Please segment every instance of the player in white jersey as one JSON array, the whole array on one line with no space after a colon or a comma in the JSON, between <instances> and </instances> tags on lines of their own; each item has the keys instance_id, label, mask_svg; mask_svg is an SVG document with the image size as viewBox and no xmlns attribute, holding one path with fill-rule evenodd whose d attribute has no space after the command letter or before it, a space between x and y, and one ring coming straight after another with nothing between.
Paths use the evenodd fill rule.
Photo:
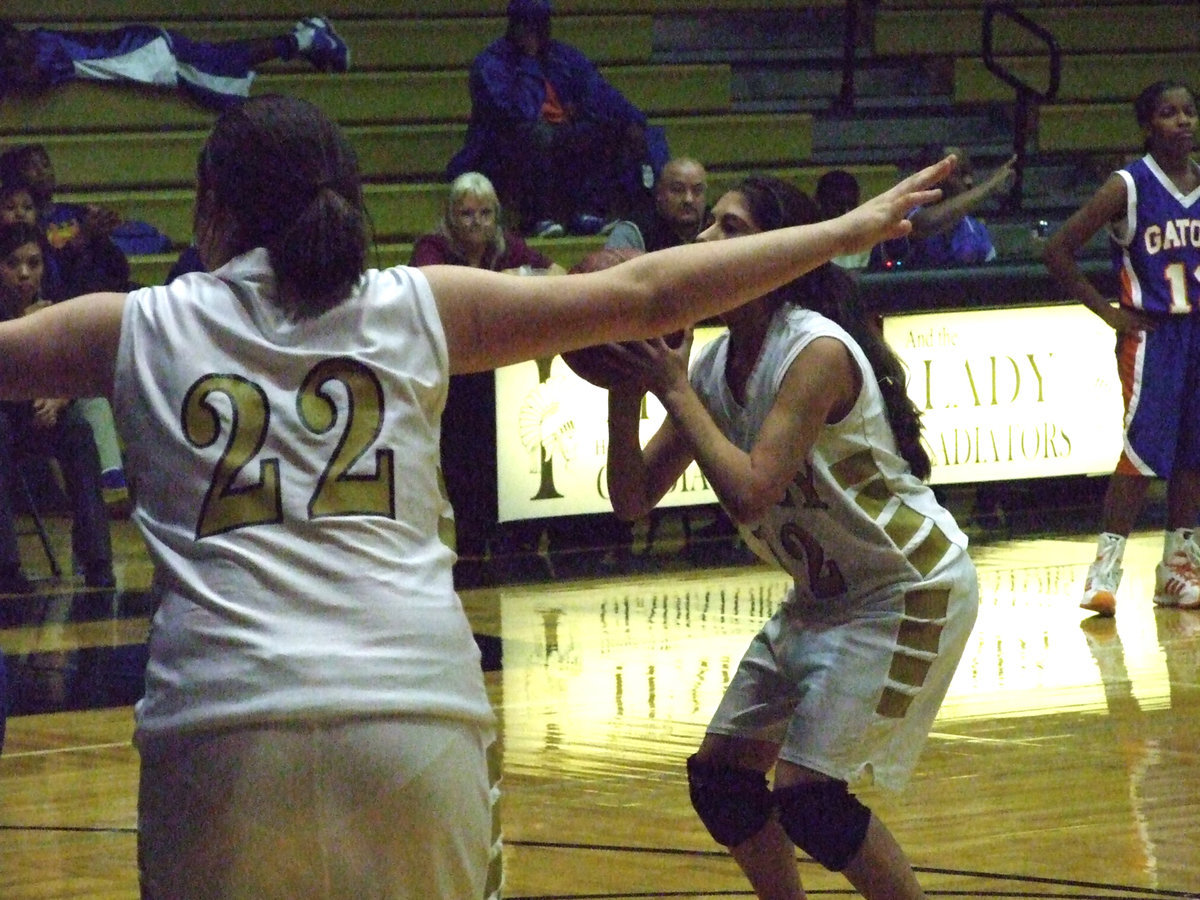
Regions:
<instances>
[{"instance_id":1,"label":"player in white jersey","mask_svg":"<svg viewBox=\"0 0 1200 900\"><path fill-rule=\"evenodd\" d=\"M865 783L900 788L911 772L964 649L979 606L977 581L963 534L923 481L931 464L920 444L920 417L907 395L901 365L862 317L851 313L855 290L848 276L831 263L723 315L728 331L703 349L687 374L687 348L674 352L661 340L625 346L629 377L610 388L609 490L619 516L644 516L694 459L752 549L793 576L795 586L750 645L687 769L694 807L715 840L729 847L760 898L798 900L804 896L794 858L796 845L832 871L841 871L866 898L918 898L924 896L903 851L885 827L851 791ZM714 206L715 222L698 240L712 241L816 220L816 207L802 191L778 179L752 176L730 190ZM643 449L638 438L639 409L647 389L661 400L669 416ZM765 776L774 767L773 789Z\"/></svg>"},{"instance_id":2,"label":"player in white jersey","mask_svg":"<svg viewBox=\"0 0 1200 900\"><path fill-rule=\"evenodd\" d=\"M1125 403L1124 444L1106 492L1097 551L1086 575L1080 607L1104 616L1114 615L1125 543L1140 514L1151 477L1167 479L1167 518L1162 559L1156 568L1155 604L1200 609L1200 547L1192 537L1200 511L1200 165L1192 157L1198 118L1194 92L1176 81L1159 81L1144 89L1133 103L1138 123L1144 131L1146 156L1117 171L1050 239L1043 255L1049 271L1066 294L1087 306L1117 332L1117 366ZM1121 294L1115 306L1088 281L1075 261L1075 254L1102 228L1109 228Z\"/></svg>"},{"instance_id":3,"label":"player in white jersey","mask_svg":"<svg viewBox=\"0 0 1200 900\"><path fill-rule=\"evenodd\" d=\"M142 757L139 797L139 861L145 898L394 898L472 900L484 894L491 841L485 752L494 732L476 647L452 583L453 553L438 539L438 522L448 512L436 485L440 422L449 376L541 357L606 340L638 338L682 327L791 280L826 259L908 231L903 212L938 195L932 186L953 167L948 159L831 223L783 231L725 248L681 247L598 274L534 280L453 265L366 271L366 220L357 165L347 139L318 108L294 98L263 95L221 115L197 162L196 244L208 271L183 276L167 286L70 300L0 328L0 398L111 395L131 462L135 516L155 563L153 620L144 698L137 705L135 739Z\"/></svg>"}]
</instances>

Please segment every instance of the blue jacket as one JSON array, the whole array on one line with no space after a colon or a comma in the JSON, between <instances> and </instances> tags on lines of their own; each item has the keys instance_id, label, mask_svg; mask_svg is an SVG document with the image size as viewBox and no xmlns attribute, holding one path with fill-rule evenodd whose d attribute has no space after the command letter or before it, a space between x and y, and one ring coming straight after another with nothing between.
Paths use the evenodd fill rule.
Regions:
<instances>
[{"instance_id":1,"label":"blue jacket","mask_svg":"<svg viewBox=\"0 0 1200 900\"><path fill-rule=\"evenodd\" d=\"M465 172L487 168L483 162L494 143L496 129L521 123L532 123L538 121L546 96L545 81L552 84L564 109L572 120L647 126L646 116L602 77L593 63L576 48L556 40L550 40L543 54L537 58L525 56L506 36L494 41L475 58L470 71L469 82L472 110L465 143L447 167L447 177L451 179ZM666 160L666 141L660 129L647 128L647 138L654 167L657 172Z\"/></svg>"},{"instance_id":2,"label":"blue jacket","mask_svg":"<svg viewBox=\"0 0 1200 900\"><path fill-rule=\"evenodd\" d=\"M220 110L239 102L247 96L255 74L249 45L241 42L214 43L190 40L177 32L149 25L127 25L107 31L61 31L46 29L31 29L28 34L35 47L34 65L39 83L44 86L55 86L76 79L125 81L161 87L175 87L203 105ZM0 94L13 86L0 82Z\"/></svg>"}]
</instances>

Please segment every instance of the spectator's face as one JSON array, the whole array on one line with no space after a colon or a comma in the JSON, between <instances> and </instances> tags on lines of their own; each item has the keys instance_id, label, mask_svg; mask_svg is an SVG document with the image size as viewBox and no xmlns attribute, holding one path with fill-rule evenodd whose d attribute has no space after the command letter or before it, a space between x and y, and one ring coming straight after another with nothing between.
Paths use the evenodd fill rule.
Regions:
<instances>
[{"instance_id":1,"label":"spectator's face","mask_svg":"<svg viewBox=\"0 0 1200 900\"><path fill-rule=\"evenodd\" d=\"M37 222L37 212L31 192L27 190L14 190L0 198L0 225L8 225L18 223L24 223L36 226Z\"/></svg>"},{"instance_id":2,"label":"spectator's face","mask_svg":"<svg viewBox=\"0 0 1200 900\"><path fill-rule=\"evenodd\" d=\"M476 251L484 250L495 241L497 228L497 205L492 199L466 193L454 202L451 209L450 224L454 238L465 248Z\"/></svg>"},{"instance_id":3,"label":"spectator's face","mask_svg":"<svg viewBox=\"0 0 1200 900\"><path fill-rule=\"evenodd\" d=\"M19 314L24 308L37 299L40 293L44 264L42 250L38 244L31 242L17 247L0 261L0 291L11 314Z\"/></svg>"},{"instance_id":4,"label":"spectator's face","mask_svg":"<svg viewBox=\"0 0 1200 900\"><path fill-rule=\"evenodd\" d=\"M523 55L530 57L536 57L542 52L549 37L549 23L541 23L533 21L515 21L510 27L509 35L514 44L518 47Z\"/></svg>"},{"instance_id":5,"label":"spectator's face","mask_svg":"<svg viewBox=\"0 0 1200 900\"><path fill-rule=\"evenodd\" d=\"M703 224L706 200L706 171L698 164L689 162L683 163L670 162L665 166L655 187L655 201L658 212L679 233L696 234Z\"/></svg>"},{"instance_id":6,"label":"spectator's face","mask_svg":"<svg viewBox=\"0 0 1200 900\"><path fill-rule=\"evenodd\" d=\"M28 184L33 192L48 199L52 196L56 187L56 173L48 155L41 153L30 153L20 173L24 182Z\"/></svg>"}]
</instances>

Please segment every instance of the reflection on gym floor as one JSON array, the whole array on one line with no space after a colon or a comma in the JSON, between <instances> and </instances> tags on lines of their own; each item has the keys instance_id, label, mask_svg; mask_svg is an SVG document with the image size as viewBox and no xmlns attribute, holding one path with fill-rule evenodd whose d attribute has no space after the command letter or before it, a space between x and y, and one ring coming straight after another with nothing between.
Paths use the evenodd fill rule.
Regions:
<instances>
[{"instance_id":1,"label":"reflection on gym floor","mask_svg":"<svg viewBox=\"0 0 1200 900\"><path fill-rule=\"evenodd\" d=\"M870 790L865 797L902 840L931 894L953 896L1092 897L1186 897L1200 892L1200 612L1154 608L1150 600L1161 535L1144 531L1130 541L1116 619L1096 619L1077 609L1075 594L1094 547L1090 533L975 543L983 604L978 624L913 782L899 796ZM506 896L511 898L752 896L735 865L704 833L688 803L683 763L702 737L703 729L749 638L785 596L786 579L732 551L712 558L719 568L646 552L627 565L601 560L602 577L557 577L462 590L501 723ZM7 657L13 706L0 773L0 894L6 898L137 897L133 834L137 759L129 743L149 613L144 593L150 575L135 535L118 530L118 593L80 591L71 580L45 579L46 592L30 598L0 598L0 644ZM811 894L851 895L845 880L805 861L801 872Z\"/></svg>"}]
</instances>

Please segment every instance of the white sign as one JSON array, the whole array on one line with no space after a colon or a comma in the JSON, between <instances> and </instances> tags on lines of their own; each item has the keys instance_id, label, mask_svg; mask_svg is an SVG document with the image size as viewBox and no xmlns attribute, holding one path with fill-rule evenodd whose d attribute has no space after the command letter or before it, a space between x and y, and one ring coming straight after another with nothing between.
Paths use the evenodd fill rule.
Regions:
<instances>
[{"instance_id":1,"label":"white sign","mask_svg":"<svg viewBox=\"0 0 1200 900\"><path fill-rule=\"evenodd\" d=\"M885 317L883 335L909 371L909 394L923 414L924 440L933 462L931 483L959 483L1035 477L1112 473L1121 449L1123 409L1114 353L1115 332L1081 304L952 311Z\"/></svg>"},{"instance_id":2,"label":"white sign","mask_svg":"<svg viewBox=\"0 0 1200 900\"><path fill-rule=\"evenodd\" d=\"M1115 333L1082 305L948 311L884 317L884 337L909 370L909 394L923 414L924 438L933 463L931 482L945 484L1112 472L1121 448L1122 403L1114 356ZM497 441L500 521L611 512L605 481L607 442L607 392L582 380L558 358L509 366L496 371ZM715 495L694 462L660 505L673 506L717 503ZM666 411L649 395L643 412L642 441L650 439L662 422ZM720 328L697 328L694 351L721 332Z\"/></svg>"},{"instance_id":3,"label":"white sign","mask_svg":"<svg viewBox=\"0 0 1200 900\"><path fill-rule=\"evenodd\" d=\"M498 369L495 377L497 428L499 521L612 512L606 485L607 427L607 392L577 377L559 356L549 360L523 363ZM716 496L694 462L658 505L675 506L717 503ZM653 396L646 397L640 435L645 444L665 419L665 410ZM721 328L698 328L695 333L693 352L722 332Z\"/></svg>"}]
</instances>

